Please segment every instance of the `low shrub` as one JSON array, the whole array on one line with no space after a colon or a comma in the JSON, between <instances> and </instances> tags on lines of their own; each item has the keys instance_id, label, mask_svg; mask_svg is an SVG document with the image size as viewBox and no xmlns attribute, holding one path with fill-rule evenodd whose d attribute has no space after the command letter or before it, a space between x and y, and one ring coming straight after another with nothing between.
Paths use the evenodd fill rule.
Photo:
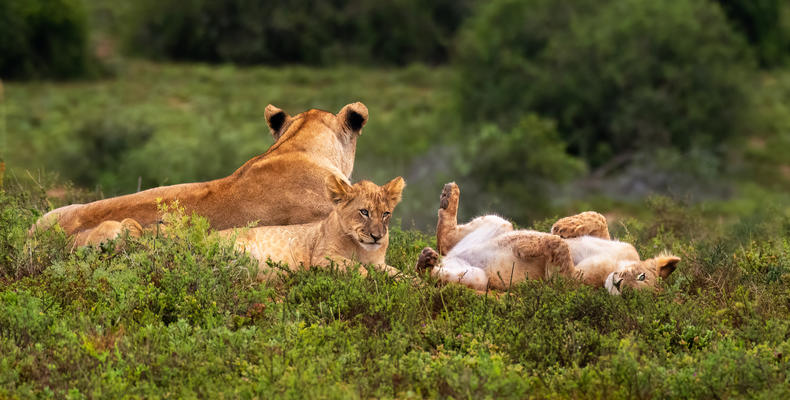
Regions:
<instances>
[{"instance_id":1,"label":"low shrub","mask_svg":"<svg viewBox=\"0 0 790 400\"><path fill-rule=\"evenodd\" d=\"M43 270L53 263L64 258L67 254L70 244L64 232L58 228L45 231L36 231L29 236L29 229L42 213L38 209L31 205L26 194L15 196L0 188L0 282L20 279L25 277L37 275Z\"/></svg>"},{"instance_id":2,"label":"low shrub","mask_svg":"<svg viewBox=\"0 0 790 400\"><path fill-rule=\"evenodd\" d=\"M642 256L651 256L667 247L682 252L683 261L657 292L625 290L620 297L566 278L521 282L507 291L483 295L457 285L390 277L371 269L367 276L351 270L304 268L282 273L281 280L264 285L255 280L257 264L212 233L205 218L184 215L178 208L164 207L166 227L149 229L140 239L122 238L122 250L89 248L50 252L58 256L41 262L38 272L19 277L6 274L0 280L0 397L156 397L167 393L183 397L319 397L340 398L488 397L648 398L661 397L786 397L790 366L783 355L790 351L790 241L773 229L755 231L754 241L731 244L718 240L731 234L731 225L710 232L706 221L675 218L695 211L659 198L651 202L659 217L641 216L639 225L626 219L618 228L627 240L635 238ZM434 241L423 233L393 228L388 263L409 272L422 246ZM41 211L18 194L2 193L1 227L28 225ZM32 241L7 229L0 236L0 250L13 255ZM59 238L41 238L41 247L52 249Z\"/></svg>"}]
</instances>

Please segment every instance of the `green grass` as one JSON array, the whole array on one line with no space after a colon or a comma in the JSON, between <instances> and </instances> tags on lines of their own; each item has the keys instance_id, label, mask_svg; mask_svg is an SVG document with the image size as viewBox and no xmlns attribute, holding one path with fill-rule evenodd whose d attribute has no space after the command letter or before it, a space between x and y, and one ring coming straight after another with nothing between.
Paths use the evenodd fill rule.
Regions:
<instances>
[{"instance_id":1,"label":"green grass","mask_svg":"<svg viewBox=\"0 0 790 400\"><path fill-rule=\"evenodd\" d=\"M437 396L459 398L781 398L789 395L790 359L790 218L771 221L784 235L735 244L722 240L735 231L696 240L690 236L696 217L678 218L686 209L672 209L640 223L630 220L614 228L617 235L635 243L645 257L670 247L684 260L658 293L628 292L619 297L563 279L518 284L509 292L487 297L455 285L440 287L429 279L417 284L373 272L366 278L355 272L312 269L284 275L278 283L267 285L254 282L255 268L251 261L211 235L203 218L172 218L168 238L150 234L138 240L125 240L122 252L82 248L71 254L61 231L29 239L23 233L41 212L36 193L0 193L0 397L267 398L413 398ZM394 228L387 262L409 273L422 247L435 239L419 232Z\"/></svg>"}]
</instances>

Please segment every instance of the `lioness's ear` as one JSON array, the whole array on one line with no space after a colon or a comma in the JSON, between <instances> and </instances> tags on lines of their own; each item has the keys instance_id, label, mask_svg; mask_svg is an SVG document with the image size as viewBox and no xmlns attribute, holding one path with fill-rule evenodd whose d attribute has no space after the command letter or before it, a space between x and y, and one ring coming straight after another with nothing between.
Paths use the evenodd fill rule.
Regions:
<instances>
[{"instance_id":1,"label":"lioness's ear","mask_svg":"<svg viewBox=\"0 0 790 400\"><path fill-rule=\"evenodd\" d=\"M337 117L338 119L346 130L353 133L359 133L368 120L368 109L362 102L355 102L345 106L338 112Z\"/></svg>"},{"instance_id":2,"label":"lioness's ear","mask_svg":"<svg viewBox=\"0 0 790 400\"><path fill-rule=\"evenodd\" d=\"M403 190L406 184L403 178L399 176L400 177L395 178L383 186L383 188L386 194L386 197L391 207L393 207L398 204L401 200Z\"/></svg>"},{"instance_id":3,"label":"lioness's ear","mask_svg":"<svg viewBox=\"0 0 790 400\"><path fill-rule=\"evenodd\" d=\"M335 175L331 175L327 177L327 187L330 198L333 203L337 204L350 198L352 189L351 185L343 178Z\"/></svg>"},{"instance_id":4,"label":"lioness's ear","mask_svg":"<svg viewBox=\"0 0 790 400\"><path fill-rule=\"evenodd\" d=\"M265 110L265 117L271 133L275 141L276 142L282 134L282 128L284 127L285 123L290 117L287 113L275 106L268 104Z\"/></svg>"},{"instance_id":5,"label":"lioness's ear","mask_svg":"<svg viewBox=\"0 0 790 400\"><path fill-rule=\"evenodd\" d=\"M676 269L677 263L681 261L680 257L672 256L660 256L655 258L656 263L657 273L661 278L665 279Z\"/></svg>"}]
</instances>

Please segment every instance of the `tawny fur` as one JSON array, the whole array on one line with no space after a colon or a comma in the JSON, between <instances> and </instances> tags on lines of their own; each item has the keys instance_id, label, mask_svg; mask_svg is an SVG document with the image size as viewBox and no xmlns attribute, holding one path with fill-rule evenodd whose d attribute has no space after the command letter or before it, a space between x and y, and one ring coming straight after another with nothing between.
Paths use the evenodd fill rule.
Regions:
<instances>
[{"instance_id":1,"label":"tawny fur","mask_svg":"<svg viewBox=\"0 0 790 400\"><path fill-rule=\"evenodd\" d=\"M93 245L98 246L107 241L120 236L125 233L132 237L140 237L143 232L143 228L133 219L128 218L121 221L105 221L94 228L81 232L74 236L73 241L73 248L83 246Z\"/></svg>"},{"instance_id":2,"label":"tawny fur","mask_svg":"<svg viewBox=\"0 0 790 400\"><path fill-rule=\"evenodd\" d=\"M457 282L478 290L484 290L488 288L507 289L514 283L528 279L546 279L556 274L582 280L587 285L606 288L611 294L619 294L622 288L629 287L638 289L655 287L658 277L666 278L675 268L680 259L669 254L642 261L632 245L610 239L605 217L595 212L586 212L561 219L552 228L552 234L528 230L515 230L509 222L497 216L490 215L476 218L464 225L457 225L457 213L460 191L456 183L449 183L443 188L438 214L437 235L438 253L429 248L424 249L417 264L417 269L431 269L432 275L445 282Z\"/></svg>"},{"instance_id":3,"label":"tawny fur","mask_svg":"<svg viewBox=\"0 0 790 400\"><path fill-rule=\"evenodd\" d=\"M330 197L337 203L329 215L321 221L301 225L257 227L238 233L234 230L221 231L220 234L227 237L239 234L236 238L236 247L247 252L260 262L259 280L270 280L275 272L266 267L267 260L286 263L290 268L298 268L311 265L324 266L334 263L340 268L346 268L356 264L373 265L393 275L399 271L385 264L385 257L389 239L388 226L393 209L400 201L405 183L401 176L380 187L369 181L361 181L352 186L342 179L330 177L327 182Z\"/></svg>"},{"instance_id":4,"label":"tawny fur","mask_svg":"<svg viewBox=\"0 0 790 400\"><path fill-rule=\"evenodd\" d=\"M561 219L554 224L551 229L552 234L565 238L572 238L584 236L592 236L607 240L610 239L607 222L604 216L594 211L581 212L582 213L567 217Z\"/></svg>"},{"instance_id":5,"label":"tawny fur","mask_svg":"<svg viewBox=\"0 0 790 400\"><path fill-rule=\"evenodd\" d=\"M357 139L368 117L368 110L361 102L344 106L337 115L319 110L309 110L292 117L272 105L266 106L265 115L275 142L265 153L250 160L228 177L206 182L181 184L155 188L137 193L84 204L75 204L59 208L44 215L31 229L47 229L58 222L68 235L91 235L90 243L111 238L88 232L106 221L120 221L131 218L145 228L154 224L160 219L157 202L171 203L177 200L187 214L196 213L207 218L214 229L224 229L243 226L257 220L259 225L281 225L305 223L320 220L331 212L332 204L325 191L327 177L333 176L347 180L352 173Z\"/></svg>"}]
</instances>

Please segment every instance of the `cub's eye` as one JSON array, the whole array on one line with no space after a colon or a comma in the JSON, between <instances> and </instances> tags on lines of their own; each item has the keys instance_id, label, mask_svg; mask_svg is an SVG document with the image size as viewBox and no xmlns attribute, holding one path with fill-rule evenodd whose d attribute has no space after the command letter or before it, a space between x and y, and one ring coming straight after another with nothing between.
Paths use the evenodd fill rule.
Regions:
<instances>
[{"instance_id":1,"label":"cub's eye","mask_svg":"<svg viewBox=\"0 0 790 400\"><path fill-rule=\"evenodd\" d=\"M645 273L641 273L639 276L638 274L637 281L643 281L647 278L646 277Z\"/></svg>"},{"instance_id":2,"label":"cub's eye","mask_svg":"<svg viewBox=\"0 0 790 400\"><path fill-rule=\"evenodd\" d=\"M382 219L384 219L390 216L392 214L389 212L384 212L382 215Z\"/></svg>"},{"instance_id":3,"label":"cub's eye","mask_svg":"<svg viewBox=\"0 0 790 400\"><path fill-rule=\"evenodd\" d=\"M366 209L360 209L359 211L363 216L368 217L369 217L369 211Z\"/></svg>"}]
</instances>

